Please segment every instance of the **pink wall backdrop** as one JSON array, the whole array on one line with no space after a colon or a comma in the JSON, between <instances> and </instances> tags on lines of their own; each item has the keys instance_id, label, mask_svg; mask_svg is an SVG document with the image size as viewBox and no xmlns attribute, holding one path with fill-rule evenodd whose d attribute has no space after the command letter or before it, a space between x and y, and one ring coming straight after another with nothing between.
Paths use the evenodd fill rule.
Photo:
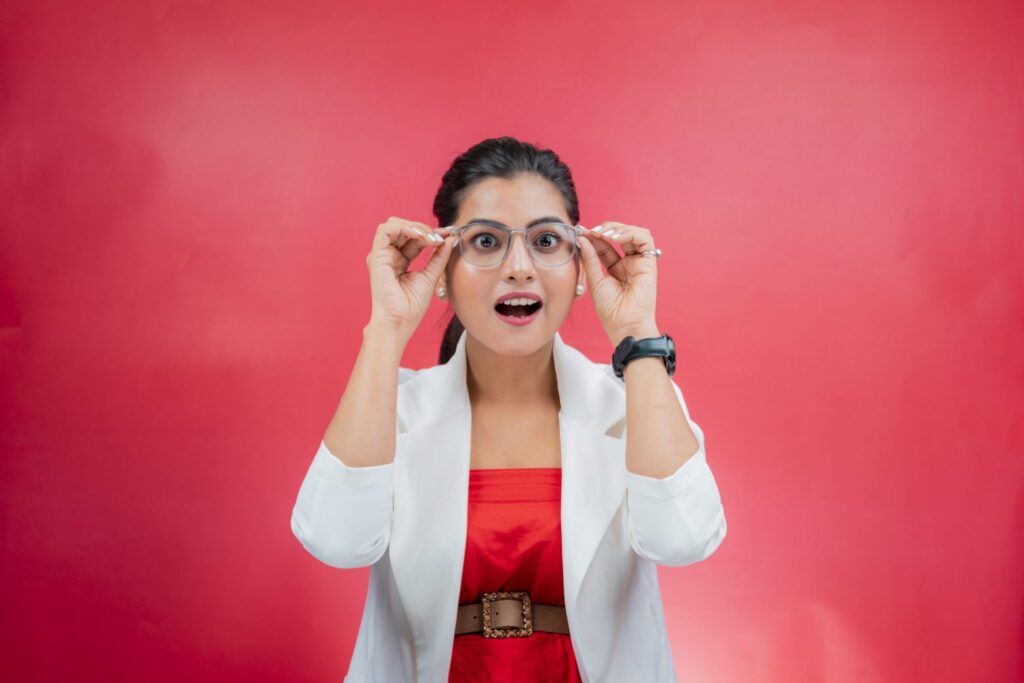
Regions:
<instances>
[{"instance_id":1,"label":"pink wall backdrop","mask_svg":"<svg viewBox=\"0 0 1024 683\"><path fill-rule=\"evenodd\" d=\"M454 156L483 138L507 134L554 149L575 169L584 226L611 219L651 228L661 246L658 323L679 343L679 381L702 428L731 526L725 544L704 564L660 571L680 680L722 682L1019 682L1024 678L1024 9L1020 2L689 2L371 3L107 0L86 2L5 2L0 11L0 677L5 681L340 681L348 667L369 571L336 571L309 557L290 533L289 516L301 480L345 386L371 306L365 259L375 227L391 215L426 221L441 175ZM561 333L593 359L607 363L611 350L588 297L580 301ZM408 368L436 364L444 310L436 300L403 359Z\"/></svg>"}]
</instances>

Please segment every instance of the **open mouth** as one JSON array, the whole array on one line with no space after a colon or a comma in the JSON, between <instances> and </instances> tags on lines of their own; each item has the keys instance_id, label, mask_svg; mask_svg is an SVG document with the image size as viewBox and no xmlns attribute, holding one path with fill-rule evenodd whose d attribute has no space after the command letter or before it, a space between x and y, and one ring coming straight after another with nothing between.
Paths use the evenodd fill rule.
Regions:
<instances>
[{"instance_id":1,"label":"open mouth","mask_svg":"<svg viewBox=\"0 0 1024 683\"><path fill-rule=\"evenodd\" d=\"M528 317L538 310L542 306L541 302L535 302L528 305L513 305L500 303L495 306L495 310L500 314L512 317Z\"/></svg>"}]
</instances>

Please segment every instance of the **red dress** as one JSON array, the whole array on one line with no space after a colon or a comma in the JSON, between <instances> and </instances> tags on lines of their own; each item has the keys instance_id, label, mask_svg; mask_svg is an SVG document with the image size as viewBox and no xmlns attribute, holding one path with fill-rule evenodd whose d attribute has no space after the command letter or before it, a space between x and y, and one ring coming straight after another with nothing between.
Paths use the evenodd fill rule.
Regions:
<instances>
[{"instance_id":1,"label":"red dress","mask_svg":"<svg viewBox=\"0 0 1024 683\"><path fill-rule=\"evenodd\" d=\"M459 604L479 602L483 592L526 590L536 603L564 605L560 507L562 470L558 468L507 468L503 469L470 469L467 538ZM487 683L530 681L556 683L581 683L569 634L536 631L529 637L485 638L481 632L455 635L449 681Z\"/></svg>"}]
</instances>

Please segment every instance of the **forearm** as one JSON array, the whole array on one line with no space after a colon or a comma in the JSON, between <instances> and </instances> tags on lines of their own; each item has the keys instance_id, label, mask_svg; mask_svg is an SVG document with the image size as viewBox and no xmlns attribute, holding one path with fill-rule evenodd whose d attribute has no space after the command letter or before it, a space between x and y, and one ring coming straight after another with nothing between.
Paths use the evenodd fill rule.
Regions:
<instances>
[{"instance_id":1,"label":"forearm","mask_svg":"<svg viewBox=\"0 0 1024 683\"><path fill-rule=\"evenodd\" d=\"M396 420L398 375L404 343L393 334L370 323L363 330L363 341L348 382L335 413L326 430L323 439L330 452L351 467L363 467L387 464L393 462L396 445Z\"/></svg>"},{"instance_id":2,"label":"forearm","mask_svg":"<svg viewBox=\"0 0 1024 683\"><path fill-rule=\"evenodd\" d=\"M705 458L703 431L689 418L681 390L668 376L663 359L656 357L641 357L627 364L623 376L627 397L626 461L629 510L629 531L631 545L638 554L664 566L682 566L705 559L720 545L728 530L717 484ZM637 338L660 336L655 328L647 328L640 334L632 333Z\"/></svg>"},{"instance_id":3,"label":"forearm","mask_svg":"<svg viewBox=\"0 0 1024 683\"><path fill-rule=\"evenodd\" d=\"M720 546L727 533L727 524L717 484L707 462L702 448L668 478L654 479L628 473L629 538L633 549L644 557L664 566L683 566L706 559Z\"/></svg>"},{"instance_id":4,"label":"forearm","mask_svg":"<svg viewBox=\"0 0 1024 683\"><path fill-rule=\"evenodd\" d=\"M667 477L678 470L688 459L697 453L699 445L674 390L663 359L659 357L643 357L635 359L626 365L623 374L626 391L626 467L629 472L658 479ZM661 334L654 328L632 335L637 338L656 337Z\"/></svg>"}]
</instances>

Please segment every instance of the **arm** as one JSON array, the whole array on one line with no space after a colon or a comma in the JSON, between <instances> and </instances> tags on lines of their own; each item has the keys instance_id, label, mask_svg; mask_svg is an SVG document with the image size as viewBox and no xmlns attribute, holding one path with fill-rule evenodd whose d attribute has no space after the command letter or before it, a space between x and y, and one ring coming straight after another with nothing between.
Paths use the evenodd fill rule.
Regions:
<instances>
[{"instance_id":1,"label":"arm","mask_svg":"<svg viewBox=\"0 0 1024 683\"><path fill-rule=\"evenodd\" d=\"M682 566L706 559L716 550L726 535L727 525L718 487L706 460L703 430L691 419L680 388L667 374L663 359L651 357L637 359L626 365L623 380L627 396L626 440L627 496L630 541L634 550L643 557L666 566ZM658 336L659 332L653 330L640 336Z\"/></svg>"},{"instance_id":2,"label":"arm","mask_svg":"<svg viewBox=\"0 0 1024 683\"><path fill-rule=\"evenodd\" d=\"M337 568L363 567L374 563L382 556L388 546L393 508L393 462L396 445L397 386L417 374L416 370L399 367L402 350L391 341L392 337L367 326L363 332L363 343L344 393L301 485L291 517L291 529L305 549L324 563Z\"/></svg>"}]
</instances>

